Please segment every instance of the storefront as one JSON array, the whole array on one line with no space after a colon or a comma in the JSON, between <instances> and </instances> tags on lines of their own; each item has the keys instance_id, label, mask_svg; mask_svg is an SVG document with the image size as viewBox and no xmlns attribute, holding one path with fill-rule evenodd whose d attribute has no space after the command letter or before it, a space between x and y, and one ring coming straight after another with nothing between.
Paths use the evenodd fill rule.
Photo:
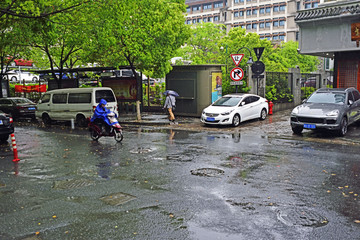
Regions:
<instances>
[{"instance_id":1,"label":"storefront","mask_svg":"<svg viewBox=\"0 0 360 240\"><path fill-rule=\"evenodd\" d=\"M322 4L317 8L299 11L297 12L296 21L300 28L299 43L299 53L318 56L334 59L334 76L333 87L341 88L354 87L360 90L360 48L359 44L360 38L360 0L351 1L343 0L341 1L328 1Z\"/></svg>"}]
</instances>

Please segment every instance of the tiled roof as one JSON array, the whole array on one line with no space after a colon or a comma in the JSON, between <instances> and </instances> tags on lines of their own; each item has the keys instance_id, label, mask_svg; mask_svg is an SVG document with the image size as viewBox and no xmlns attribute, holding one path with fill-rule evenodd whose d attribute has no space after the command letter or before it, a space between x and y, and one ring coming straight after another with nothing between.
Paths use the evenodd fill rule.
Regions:
<instances>
[{"instance_id":1,"label":"tiled roof","mask_svg":"<svg viewBox=\"0 0 360 240\"><path fill-rule=\"evenodd\" d=\"M360 2L356 0L355 4L349 4L321 7L307 10L299 11L295 17L295 21L309 20L314 19L327 17L331 17L343 15L360 15Z\"/></svg>"}]
</instances>

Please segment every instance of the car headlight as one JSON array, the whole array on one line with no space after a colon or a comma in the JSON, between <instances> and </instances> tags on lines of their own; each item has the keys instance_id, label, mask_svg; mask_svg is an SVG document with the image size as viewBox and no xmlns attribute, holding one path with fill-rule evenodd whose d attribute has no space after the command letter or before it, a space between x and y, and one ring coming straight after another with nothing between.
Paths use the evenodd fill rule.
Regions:
<instances>
[{"instance_id":1,"label":"car headlight","mask_svg":"<svg viewBox=\"0 0 360 240\"><path fill-rule=\"evenodd\" d=\"M228 115L235 110L231 110L221 113L221 115Z\"/></svg>"},{"instance_id":2,"label":"car headlight","mask_svg":"<svg viewBox=\"0 0 360 240\"><path fill-rule=\"evenodd\" d=\"M326 116L335 117L337 117L339 113L339 110L334 110L326 114Z\"/></svg>"},{"instance_id":3,"label":"car headlight","mask_svg":"<svg viewBox=\"0 0 360 240\"><path fill-rule=\"evenodd\" d=\"M297 107L293 109L291 113L292 114L298 114L299 112L299 108Z\"/></svg>"}]
</instances>

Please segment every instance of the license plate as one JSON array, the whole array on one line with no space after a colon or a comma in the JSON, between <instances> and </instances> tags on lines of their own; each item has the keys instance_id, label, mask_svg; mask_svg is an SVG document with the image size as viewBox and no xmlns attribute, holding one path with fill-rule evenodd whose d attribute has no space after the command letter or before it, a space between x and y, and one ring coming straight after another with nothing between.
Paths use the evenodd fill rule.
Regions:
<instances>
[{"instance_id":1,"label":"license plate","mask_svg":"<svg viewBox=\"0 0 360 240\"><path fill-rule=\"evenodd\" d=\"M316 125L312 124L304 124L304 128L311 129L315 129L316 127Z\"/></svg>"},{"instance_id":2,"label":"license plate","mask_svg":"<svg viewBox=\"0 0 360 240\"><path fill-rule=\"evenodd\" d=\"M209 121L215 121L215 118L207 117L206 120Z\"/></svg>"},{"instance_id":3,"label":"license plate","mask_svg":"<svg viewBox=\"0 0 360 240\"><path fill-rule=\"evenodd\" d=\"M3 125L3 121L1 119L0 121L0 125Z\"/></svg>"},{"instance_id":4,"label":"license plate","mask_svg":"<svg viewBox=\"0 0 360 240\"><path fill-rule=\"evenodd\" d=\"M35 110L35 107L29 107L28 110Z\"/></svg>"}]
</instances>

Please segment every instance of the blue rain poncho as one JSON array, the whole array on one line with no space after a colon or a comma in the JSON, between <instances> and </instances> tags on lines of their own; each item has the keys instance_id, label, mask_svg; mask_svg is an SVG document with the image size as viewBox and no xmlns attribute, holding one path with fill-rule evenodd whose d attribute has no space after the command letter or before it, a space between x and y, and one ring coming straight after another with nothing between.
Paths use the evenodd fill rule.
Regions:
<instances>
[{"instance_id":1,"label":"blue rain poncho","mask_svg":"<svg viewBox=\"0 0 360 240\"><path fill-rule=\"evenodd\" d=\"M102 99L101 99L99 103L95 109L94 113L90 121L92 122L96 119L100 119L107 123L107 124L111 126L111 124L107 116L111 111L105 107L100 106L103 104L105 105L107 104L106 100Z\"/></svg>"}]
</instances>

